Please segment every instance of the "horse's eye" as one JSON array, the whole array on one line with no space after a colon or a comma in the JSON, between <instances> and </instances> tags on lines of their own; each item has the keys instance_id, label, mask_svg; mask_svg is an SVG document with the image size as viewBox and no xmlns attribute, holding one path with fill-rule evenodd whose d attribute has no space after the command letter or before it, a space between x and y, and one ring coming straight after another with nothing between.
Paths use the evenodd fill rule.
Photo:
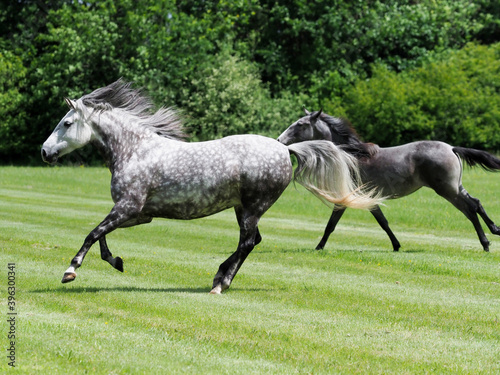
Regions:
<instances>
[{"instance_id":1,"label":"horse's eye","mask_svg":"<svg viewBox=\"0 0 500 375\"><path fill-rule=\"evenodd\" d=\"M72 124L72 122L68 120L66 120L63 125L65 126L63 127L69 128Z\"/></svg>"}]
</instances>

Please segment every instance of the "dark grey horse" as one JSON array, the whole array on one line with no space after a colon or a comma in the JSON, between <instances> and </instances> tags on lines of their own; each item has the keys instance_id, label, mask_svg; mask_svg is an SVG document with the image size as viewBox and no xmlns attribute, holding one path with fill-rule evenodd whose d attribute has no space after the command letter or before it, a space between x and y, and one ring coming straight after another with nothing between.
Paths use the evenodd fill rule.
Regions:
<instances>
[{"instance_id":1,"label":"dark grey horse","mask_svg":"<svg viewBox=\"0 0 500 375\"><path fill-rule=\"evenodd\" d=\"M111 193L115 204L108 216L88 235L63 277L62 283L75 280L77 270L92 245L99 240L102 259L123 272L123 263L120 257L113 257L106 244L106 235L119 227L127 227L151 222L155 217L188 220L207 216L234 206L240 230L240 240L236 252L221 264L215 277L211 293L217 294L228 288L240 267L261 237L257 226L260 218L279 197L291 181L293 172L289 154L294 154L299 162L294 178L322 200L339 205L360 208L369 208L381 201L359 191L359 181L351 176L359 176L356 159L330 142L324 141L306 142L291 146L285 146L273 139L254 135L234 136L207 142L183 142L184 135L180 120L174 111L162 108L154 113L150 100L127 83L119 81L99 89L75 101L67 99L69 111L42 146L42 160L54 164L59 157L91 142L101 152L112 174Z\"/></svg>"},{"instance_id":2,"label":"dark grey horse","mask_svg":"<svg viewBox=\"0 0 500 375\"><path fill-rule=\"evenodd\" d=\"M409 195L425 185L450 202L472 222L484 250L489 252L489 244L478 218L478 213L493 234L500 235L500 228L489 218L479 200L471 196L462 185L462 159L471 166L478 165L489 171L500 170L500 160L487 152L468 148L456 147L437 141L420 141L394 147L382 148L374 144L362 142L347 120L333 117L319 111L311 113L306 110L306 115L294 123L278 137L278 141L286 145L309 140L327 140L341 146L344 150L356 156L360 162L361 175L363 182L378 189L382 196L395 199ZM330 235L334 230L346 208L337 205L333 211L322 238L316 249L323 249ZM394 251L398 251L401 245L389 227L388 222L378 205L371 212L379 224L386 232L391 240Z\"/></svg>"}]
</instances>

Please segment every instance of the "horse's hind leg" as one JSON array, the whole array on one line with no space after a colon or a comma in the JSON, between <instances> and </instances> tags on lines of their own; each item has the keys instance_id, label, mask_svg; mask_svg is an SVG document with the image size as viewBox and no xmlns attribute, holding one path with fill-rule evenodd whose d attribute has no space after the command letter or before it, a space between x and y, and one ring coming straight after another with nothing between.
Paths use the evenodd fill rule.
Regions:
<instances>
[{"instance_id":1,"label":"horse's hind leg","mask_svg":"<svg viewBox=\"0 0 500 375\"><path fill-rule=\"evenodd\" d=\"M107 245L106 239L103 235L99 240L101 256L101 259L107 262L113 266L113 267L121 272L123 272L124 271L123 266L123 262L122 258L118 257L114 258Z\"/></svg>"},{"instance_id":2,"label":"horse's hind leg","mask_svg":"<svg viewBox=\"0 0 500 375\"><path fill-rule=\"evenodd\" d=\"M346 207L340 206L335 206L335 207L325 229L324 234L318 245L316 246L316 250L322 250L326 244L330 235L335 229L337 224L346 210Z\"/></svg>"},{"instance_id":3,"label":"horse's hind leg","mask_svg":"<svg viewBox=\"0 0 500 375\"><path fill-rule=\"evenodd\" d=\"M500 235L500 227L499 227L489 218L484 209L482 205L478 199L471 197L473 199L477 201L478 207L478 213L482 218L483 219L490 230L492 234L499 235Z\"/></svg>"},{"instance_id":4,"label":"horse's hind leg","mask_svg":"<svg viewBox=\"0 0 500 375\"><path fill-rule=\"evenodd\" d=\"M487 223L491 230L497 232L493 234L498 234L498 227L488 218L479 200L471 196L461 184L459 187L459 192L453 196L448 196L444 194L438 193L449 201L467 217L472 223L477 233L480 242L483 247L484 251L489 251L489 247L490 243L487 238L483 230L477 214L480 214L483 219L487 218Z\"/></svg>"},{"instance_id":5,"label":"horse's hind leg","mask_svg":"<svg viewBox=\"0 0 500 375\"><path fill-rule=\"evenodd\" d=\"M260 217L250 214L241 208L237 208L236 211L238 222L240 225L240 240L236 251L225 261L221 264L217 273L214 279L211 294L219 294L228 288L236 274L247 257L261 238L257 225Z\"/></svg>"},{"instance_id":6,"label":"horse's hind leg","mask_svg":"<svg viewBox=\"0 0 500 375\"><path fill-rule=\"evenodd\" d=\"M393 247L393 251L399 251L400 246L401 246L399 242L395 236L390 228L387 220L381 210L379 206L377 205L375 209L371 210L372 215L374 216L380 226L382 227L389 237L391 241Z\"/></svg>"}]
</instances>

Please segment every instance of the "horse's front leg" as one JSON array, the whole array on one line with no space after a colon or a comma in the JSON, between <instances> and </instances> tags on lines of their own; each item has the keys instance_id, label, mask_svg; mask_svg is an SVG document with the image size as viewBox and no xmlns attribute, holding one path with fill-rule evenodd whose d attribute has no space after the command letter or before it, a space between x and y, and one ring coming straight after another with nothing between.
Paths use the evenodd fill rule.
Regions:
<instances>
[{"instance_id":1,"label":"horse's front leg","mask_svg":"<svg viewBox=\"0 0 500 375\"><path fill-rule=\"evenodd\" d=\"M121 257L113 257L112 254L107 245L106 238L104 235L99 240L101 256L101 259L107 262L116 269L120 271L120 272L124 272L123 261ZM120 228L123 228L143 224L152 222L152 217L141 216L125 222L120 225Z\"/></svg>"},{"instance_id":2,"label":"horse's front leg","mask_svg":"<svg viewBox=\"0 0 500 375\"><path fill-rule=\"evenodd\" d=\"M324 232L324 234L321 240L317 246L316 245L316 250L322 250L326 244L330 235L335 229L337 224L346 210L346 207L336 205L329 220Z\"/></svg>"},{"instance_id":3,"label":"horse's front leg","mask_svg":"<svg viewBox=\"0 0 500 375\"><path fill-rule=\"evenodd\" d=\"M107 245L106 238L105 236L102 236L99 240L101 256L101 259L107 262L116 269L122 272L124 271L123 266L123 262L122 258L118 257L113 257L112 254Z\"/></svg>"},{"instance_id":4,"label":"horse's front leg","mask_svg":"<svg viewBox=\"0 0 500 375\"><path fill-rule=\"evenodd\" d=\"M90 233L86 238L82 246L74 258L72 259L70 267L66 270L62 279L62 283L72 282L76 277L76 269L80 267L84 258L92 245L106 235L138 215L139 209L130 210L131 205L122 203L121 205L117 203L103 221L93 230ZM105 241L101 243L101 252L102 250L102 245ZM108 248L108 254L111 255ZM105 251L107 248L105 245Z\"/></svg>"}]
</instances>

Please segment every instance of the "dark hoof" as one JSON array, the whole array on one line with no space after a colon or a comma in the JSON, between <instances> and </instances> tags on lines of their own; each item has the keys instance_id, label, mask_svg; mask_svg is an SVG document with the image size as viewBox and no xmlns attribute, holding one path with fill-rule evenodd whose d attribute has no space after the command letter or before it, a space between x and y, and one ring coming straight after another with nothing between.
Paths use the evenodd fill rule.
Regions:
<instances>
[{"instance_id":1,"label":"dark hoof","mask_svg":"<svg viewBox=\"0 0 500 375\"><path fill-rule=\"evenodd\" d=\"M70 273L65 273L63 277L61 282L63 283L67 283L73 281L76 277L77 276L76 273L72 272Z\"/></svg>"},{"instance_id":2,"label":"dark hoof","mask_svg":"<svg viewBox=\"0 0 500 375\"><path fill-rule=\"evenodd\" d=\"M123 263L123 262L122 258L118 257L116 257L115 260L115 265L114 267L121 272L124 272Z\"/></svg>"},{"instance_id":3,"label":"dark hoof","mask_svg":"<svg viewBox=\"0 0 500 375\"><path fill-rule=\"evenodd\" d=\"M482 243L483 249L485 252L489 252L489 250L490 242L488 241L486 241Z\"/></svg>"},{"instance_id":4,"label":"dark hoof","mask_svg":"<svg viewBox=\"0 0 500 375\"><path fill-rule=\"evenodd\" d=\"M317 250L322 250L325 248L323 247L325 246L319 245L314 249Z\"/></svg>"}]
</instances>

